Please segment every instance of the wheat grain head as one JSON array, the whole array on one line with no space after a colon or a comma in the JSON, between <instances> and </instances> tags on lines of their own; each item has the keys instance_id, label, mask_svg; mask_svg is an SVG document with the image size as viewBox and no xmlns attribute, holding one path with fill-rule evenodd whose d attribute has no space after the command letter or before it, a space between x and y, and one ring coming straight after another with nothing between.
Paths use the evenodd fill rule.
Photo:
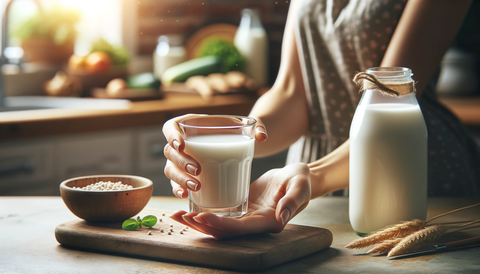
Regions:
<instances>
[{"instance_id":1,"label":"wheat grain head","mask_svg":"<svg viewBox=\"0 0 480 274\"><path fill-rule=\"evenodd\" d=\"M413 233L404 238L389 252L387 256L390 257L407 253L412 252L421 248L427 246L431 244L441 236L445 233L446 229L442 226L438 225L432 225L426 227L423 229Z\"/></svg>"},{"instance_id":2,"label":"wheat grain head","mask_svg":"<svg viewBox=\"0 0 480 274\"><path fill-rule=\"evenodd\" d=\"M346 248L353 249L358 249L368 247L380 243L384 241L393 239L400 238L418 231L424 227L425 223L424 221L416 219L415 220L403 222L392 227L382 230L364 238L359 239L352 242L345 246Z\"/></svg>"},{"instance_id":3,"label":"wheat grain head","mask_svg":"<svg viewBox=\"0 0 480 274\"><path fill-rule=\"evenodd\" d=\"M403 238L395 238L397 239L385 240L383 242L376 244L373 248L366 252L369 254L380 254L387 253L392 249L399 243L400 243Z\"/></svg>"}]
</instances>

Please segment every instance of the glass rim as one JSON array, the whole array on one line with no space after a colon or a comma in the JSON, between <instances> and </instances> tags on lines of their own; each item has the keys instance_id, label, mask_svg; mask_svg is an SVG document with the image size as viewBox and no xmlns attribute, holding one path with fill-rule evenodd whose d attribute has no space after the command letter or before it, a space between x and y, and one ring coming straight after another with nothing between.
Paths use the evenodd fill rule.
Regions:
<instances>
[{"instance_id":1,"label":"glass rim","mask_svg":"<svg viewBox=\"0 0 480 274\"><path fill-rule=\"evenodd\" d=\"M412 70L410 68L404 67L371 67L366 70L366 73L369 73L374 75L378 78L400 78L409 77L413 76Z\"/></svg>"},{"instance_id":2,"label":"glass rim","mask_svg":"<svg viewBox=\"0 0 480 274\"><path fill-rule=\"evenodd\" d=\"M190 117L185 118L179 121L178 123L183 127L188 128L209 129L237 129L255 126L257 124L257 120L255 118L246 116L238 115L212 115L204 114L206 115L201 115ZM183 123L186 121L201 118L206 118L208 117L221 117L238 118L243 120L245 119L249 121L249 124L239 125L217 126L206 126L190 125Z\"/></svg>"}]
</instances>

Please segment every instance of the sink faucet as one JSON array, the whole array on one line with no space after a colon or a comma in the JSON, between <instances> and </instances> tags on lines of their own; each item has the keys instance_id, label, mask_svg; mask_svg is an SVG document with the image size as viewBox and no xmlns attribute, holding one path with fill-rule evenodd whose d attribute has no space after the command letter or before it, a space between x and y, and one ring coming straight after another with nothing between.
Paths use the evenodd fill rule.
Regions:
<instances>
[{"instance_id":1,"label":"sink faucet","mask_svg":"<svg viewBox=\"0 0 480 274\"><path fill-rule=\"evenodd\" d=\"M8 64L8 59L5 55L5 50L8 44L8 15L11 4L14 0L9 0L6 4L2 14L0 15L2 16L1 21L2 22L1 29L1 38L0 67L0 106L4 106L4 87L3 74L2 69L5 64Z\"/></svg>"},{"instance_id":2,"label":"sink faucet","mask_svg":"<svg viewBox=\"0 0 480 274\"><path fill-rule=\"evenodd\" d=\"M5 89L2 68L4 65L9 64L9 60L5 55L5 50L8 46L9 39L8 30L9 13L11 5L14 0L8 0L3 11L1 21L1 38L0 45L1 43L0 60L0 106L4 106L4 99ZM34 0L34 1L41 10L41 6L38 0Z\"/></svg>"}]
</instances>

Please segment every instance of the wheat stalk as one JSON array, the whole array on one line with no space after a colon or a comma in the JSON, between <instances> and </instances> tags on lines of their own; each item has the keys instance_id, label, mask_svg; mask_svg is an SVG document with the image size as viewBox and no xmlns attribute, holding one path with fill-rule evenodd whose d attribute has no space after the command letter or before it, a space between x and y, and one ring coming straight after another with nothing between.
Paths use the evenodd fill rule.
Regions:
<instances>
[{"instance_id":1,"label":"wheat stalk","mask_svg":"<svg viewBox=\"0 0 480 274\"><path fill-rule=\"evenodd\" d=\"M419 230L423 228L425 224L425 222L421 220L416 219L407 222L403 222L392 227L379 231L372 235L354 241L345 246L346 248L353 249L358 249L368 247L380 243L384 241L403 237Z\"/></svg>"},{"instance_id":2,"label":"wheat stalk","mask_svg":"<svg viewBox=\"0 0 480 274\"><path fill-rule=\"evenodd\" d=\"M397 245L397 244L401 242L403 238L395 238L397 239L385 240L383 242L376 244L373 248L366 252L369 254L382 254L387 253Z\"/></svg>"},{"instance_id":3,"label":"wheat stalk","mask_svg":"<svg viewBox=\"0 0 480 274\"><path fill-rule=\"evenodd\" d=\"M372 254L376 254L388 252L389 257L406 253L411 252L425 246L429 245L443 235L449 230L454 229L448 233L470 228L471 225L480 222L480 219L472 221L450 222L429 225L427 224L436 219L453 213L480 205L480 203L467 206L438 215L426 221L415 219L411 221L401 223L377 232L367 237L355 240L344 247L354 249L363 248L376 245L366 253ZM463 224L450 227L446 227L446 225L459 224Z\"/></svg>"},{"instance_id":4,"label":"wheat stalk","mask_svg":"<svg viewBox=\"0 0 480 274\"><path fill-rule=\"evenodd\" d=\"M387 256L390 257L403 254L414 251L431 244L441 236L445 233L446 229L442 226L438 225L432 225L413 233L408 236L404 238L389 252Z\"/></svg>"},{"instance_id":5,"label":"wheat stalk","mask_svg":"<svg viewBox=\"0 0 480 274\"><path fill-rule=\"evenodd\" d=\"M480 203L476 203L476 204L471 205L456 209L442 214L437 215L433 217L427 221L425 222L428 223L436 219L453 213L470 208L475 207L480 205Z\"/></svg>"}]
</instances>

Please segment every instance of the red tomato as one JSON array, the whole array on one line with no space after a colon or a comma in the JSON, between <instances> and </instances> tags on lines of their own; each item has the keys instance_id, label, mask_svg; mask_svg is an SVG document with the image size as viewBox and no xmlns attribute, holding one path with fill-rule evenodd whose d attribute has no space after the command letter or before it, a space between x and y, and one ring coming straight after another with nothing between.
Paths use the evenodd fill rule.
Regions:
<instances>
[{"instance_id":1,"label":"red tomato","mask_svg":"<svg viewBox=\"0 0 480 274\"><path fill-rule=\"evenodd\" d=\"M107 71L111 68L112 64L110 56L107 53L99 51L96 51L91 53L86 57L85 62L85 67L88 72L93 73L97 73Z\"/></svg>"}]
</instances>

